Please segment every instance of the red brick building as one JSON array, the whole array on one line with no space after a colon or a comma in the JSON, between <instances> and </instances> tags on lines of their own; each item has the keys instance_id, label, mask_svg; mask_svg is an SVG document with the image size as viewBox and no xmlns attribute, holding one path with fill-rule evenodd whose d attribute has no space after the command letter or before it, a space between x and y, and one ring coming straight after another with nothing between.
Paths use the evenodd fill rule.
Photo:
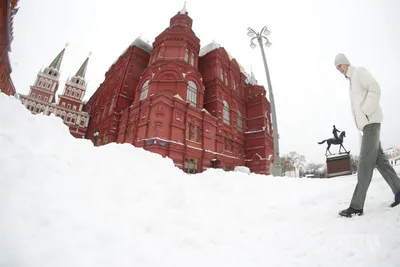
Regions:
<instances>
[{"instance_id":1,"label":"red brick building","mask_svg":"<svg viewBox=\"0 0 400 267\"><path fill-rule=\"evenodd\" d=\"M209 167L221 167L232 170L235 166L248 166L252 172L267 174L273 153L273 140L270 121L270 108L265 89L257 84L253 75L248 75L235 59L227 53L225 49L213 42L200 50L200 40L192 30L192 21L184 7L180 12L171 18L169 27L156 37L152 46L138 38L128 47L106 73L104 81L83 108L91 115L86 138L91 139L98 145L114 142L121 143L129 143L172 159L176 166L190 173L200 172Z\"/></svg>"},{"instance_id":2,"label":"red brick building","mask_svg":"<svg viewBox=\"0 0 400 267\"><path fill-rule=\"evenodd\" d=\"M50 64L50 65L39 71L35 82L31 87L28 95L20 95L21 102L34 114L42 113L44 115L50 115L52 114L63 119L64 123L68 126L71 134L77 138L84 138L86 132L89 119L89 114L83 111L83 100L86 90L87 84L85 78L89 57L85 60L75 75L68 78L63 91L61 95L58 95L58 101L56 101L56 94L58 90L60 82L60 69L65 51L65 47Z\"/></svg>"},{"instance_id":3,"label":"red brick building","mask_svg":"<svg viewBox=\"0 0 400 267\"><path fill-rule=\"evenodd\" d=\"M12 70L10 62L9 53L11 50L11 45L13 38L13 21L14 17L18 10L16 6L19 0L0 0L0 91L8 95L16 95L16 91L10 76Z\"/></svg>"}]
</instances>

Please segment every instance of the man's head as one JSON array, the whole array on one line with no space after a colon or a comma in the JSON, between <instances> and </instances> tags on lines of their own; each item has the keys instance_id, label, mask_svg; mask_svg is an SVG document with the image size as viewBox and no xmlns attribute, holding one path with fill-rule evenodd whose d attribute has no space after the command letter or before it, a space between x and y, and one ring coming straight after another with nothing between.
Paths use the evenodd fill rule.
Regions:
<instances>
[{"instance_id":1,"label":"man's head","mask_svg":"<svg viewBox=\"0 0 400 267\"><path fill-rule=\"evenodd\" d=\"M344 75L346 75L348 68L350 65L350 63L346 56L343 54L339 53L335 58L335 65L338 70Z\"/></svg>"}]
</instances>

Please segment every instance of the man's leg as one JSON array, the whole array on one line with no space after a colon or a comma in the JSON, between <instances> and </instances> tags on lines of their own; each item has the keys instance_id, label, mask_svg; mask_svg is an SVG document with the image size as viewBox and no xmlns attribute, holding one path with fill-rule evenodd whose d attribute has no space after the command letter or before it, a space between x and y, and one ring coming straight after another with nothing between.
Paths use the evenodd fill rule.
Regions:
<instances>
[{"instance_id":1,"label":"man's leg","mask_svg":"<svg viewBox=\"0 0 400 267\"><path fill-rule=\"evenodd\" d=\"M379 144L379 150L377 158L377 168L378 170L381 174L390 187L395 196L395 201L392 205L392 207L397 206L400 202L400 179L397 174L396 172L388 160L386 155L385 155L381 146L381 144Z\"/></svg>"},{"instance_id":2,"label":"man's leg","mask_svg":"<svg viewBox=\"0 0 400 267\"><path fill-rule=\"evenodd\" d=\"M380 138L380 124L371 124L364 127L361 147L359 159L358 174L357 185L353 194L350 207L355 209L362 210L364 207L366 196L373 175L373 171L376 165L379 148Z\"/></svg>"}]
</instances>

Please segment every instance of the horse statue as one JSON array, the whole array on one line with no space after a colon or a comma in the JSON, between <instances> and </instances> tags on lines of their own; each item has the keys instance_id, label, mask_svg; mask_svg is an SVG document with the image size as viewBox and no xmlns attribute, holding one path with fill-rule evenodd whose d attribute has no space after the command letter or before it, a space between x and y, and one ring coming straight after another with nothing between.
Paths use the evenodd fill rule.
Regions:
<instances>
[{"instance_id":1,"label":"horse statue","mask_svg":"<svg viewBox=\"0 0 400 267\"><path fill-rule=\"evenodd\" d=\"M340 145L339 150L339 155L341 152L341 148L343 148L347 154L351 153L345 149L343 145L343 140L346 135L345 131L342 131L339 136L338 139L334 138L332 138L326 139L320 142L318 142L318 144L322 144L326 142L327 142L326 154L324 155L327 155L328 151L331 156L332 154L330 151L331 144L332 145Z\"/></svg>"}]
</instances>

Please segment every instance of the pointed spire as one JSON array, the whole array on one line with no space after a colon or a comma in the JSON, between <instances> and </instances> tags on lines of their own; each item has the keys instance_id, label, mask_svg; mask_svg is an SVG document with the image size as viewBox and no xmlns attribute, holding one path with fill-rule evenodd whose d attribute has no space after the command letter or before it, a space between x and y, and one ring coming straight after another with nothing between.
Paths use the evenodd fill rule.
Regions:
<instances>
[{"instance_id":1,"label":"pointed spire","mask_svg":"<svg viewBox=\"0 0 400 267\"><path fill-rule=\"evenodd\" d=\"M183 8L179 11L179 14L187 14L188 13L186 7L186 2L185 0Z\"/></svg>"},{"instance_id":2,"label":"pointed spire","mask_svg":"<svg viewBox=\"0 0 400 267\"><path fill-rule=\"evenodd\" d=\"M87 68L89 57L91 56L92 52L91 53L90 51L88 56L77 72L75 75L77 77L85 78L85 76Z\"/></svg>"},{"instance_id":3,"label":"pointed spire","mask_svg":"<svg viewBox=\"0 0 400 267\"><path fill-rule=\"evenodd\" d=\"M254 85L257 85L257 81L254 74L252 70L251 71L250 83Z\"/></svg>"},{"instance_id":4,"label":"pointed spire","mask_svg":"<svg viewBox=\"0 0 400 267\"><path fill-rule=\"evenodd\" d=\"M52 68L57 70L58 72L60 69L63 58L65 50L68 45L67 43L64 49L63 49L51 63L49 66L49 68Z\"/></svg>"}]
</instances>

